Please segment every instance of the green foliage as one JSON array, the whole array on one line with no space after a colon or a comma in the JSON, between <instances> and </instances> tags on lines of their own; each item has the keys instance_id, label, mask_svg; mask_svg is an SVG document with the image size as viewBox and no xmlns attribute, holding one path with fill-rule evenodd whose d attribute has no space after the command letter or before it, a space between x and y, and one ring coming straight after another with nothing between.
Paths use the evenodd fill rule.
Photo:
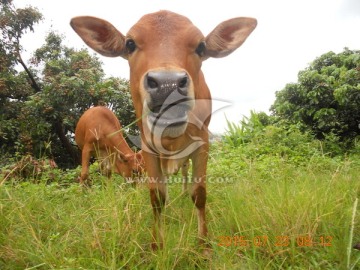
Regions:
<instances>
[{"instance_id":1,"label":"green foliage","mask_svg":"<svg viewBox=\"0 0 360 270\"><path fill-rule=\"evenodd\" d=\"M235 148L239 148L240 150L247 159L267 159L280 158L298 164L306 163L315 156L321 156L325 154L338 154L339 152L333 153L331 148L326 146L331 143L326 144L314 139L312 135L306 132L304 133L298 125L275 122L275 117L267 116L264 112L259 113L251 112L250 117L245 117L237 124L228 122L228 129L223 137L226 147Z\"/></svg>"},{"instance_id":2,"label":"green foliage","mask_svg":"<svg viewBox=\"0 0 360 270\"><path fill-rule=\"evenodd\" d=\"M1 35L0 44L0 150L2 154L7 153L16 147L18 141L12 139L18 137L19 131L18 123L14 116L21 110L21 105L27 97L34 92L23 73L18 73L15 68L16 64L21 61L20 52L22 48L20 44L20 40L24 33L30 31L34 31L34 25L42 20L42 15L35 9L31 7L16 10L11 1L0 1L0 31Z\"/></svg>"},{"instance_id":3,"label":"green foliage","mask_svg":"<svg viewBox=\"0 0 360 270\"><path fill-rule=\"evenodd\" d=\"M209 238L213 251L210 257L204 260L196 241L197 220L195 208L190 198L181 194L181 183L169 183L169 202L163 211L164 217L165 245L162 251L152 251L150 247L151 239L151 227L153 220L147 185L143 184L133 188L116 177L110 180L93 172L94 185L89 190L72 183L78 174L78 170L61 171L56 169L45 171L36 181L16 182L7 179L0 184L0 268L5 270L33 268L44 269L253 269L345 269L356 269L360 257L359 251L348 247L360 242L359 233L360 227L359 214L355 207L356 198L360 195L360 184L358 177L360 161L357 155L342 159L334 159L327 156L318 156L306 163L298 164L277 156L266 158L248 158L241 147L232 147L222 142L212 145L208 168L208 181L207 218L209 229Z\"/></svg>"},{"instance_id":4,"label":"green foliage","mask_svg":"<svg viewBox=\"0 0 360 270\"><path fill-rule=\"evenodd\" d=\"M224 137L225 141L232 146L237 147L237 146L251 142L253 138L257 136L263 132L265 125L267 125L269 121L269 117L264 113L257 113L251 110L250 117L244 116L238 125L229 121L226 118L228 128L225 136Z\"/></svg>"},{"instance_id":5,"label":"green foliage","mask_svg":"<svg viewBox=\"0 0 360 270\"><path fill-rule=\"evenodd\" d=\"M331 134L339 137L341 142L351 141L360 134L359 124L360 120L360 51L346 49L338 54L331 52L324 54L318 58L306 69L299 72L297 83L289 84L282 90L276 93L276 99L271 108L274 115L280 119L284 119L293 123L299 123L313 133L317 138L322 139Z\"/></svg>"},{"instance_id":6,"label":"green foliage","mask_svg":"<svg viewBox=\"0 0 360 270\"><path fill-rule=\"evenodd\" d=\"M11 0L5 0L0 2L0 23L1 35L2 37L0 42L2 50L4 50L8 53L12 52L19 53L22 48L20 44L20 39L25 33L29 31L34 32L34 26L41 21L43 17L41 13L35 8L31 7L21 8L15 8ZM18 59L16 53L15 55L16 57L11 59L16 62Z\"/></svg>"}]
</instances>

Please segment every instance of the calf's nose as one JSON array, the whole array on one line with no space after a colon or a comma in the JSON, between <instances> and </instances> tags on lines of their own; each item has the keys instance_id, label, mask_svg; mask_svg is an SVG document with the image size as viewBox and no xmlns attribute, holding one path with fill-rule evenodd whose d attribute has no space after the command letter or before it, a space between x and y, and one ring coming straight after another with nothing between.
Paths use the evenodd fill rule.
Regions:
<instances>
[{"instance_id":1,"label":"calf's nose","mask_svg":"<svg viewBox=\"0 0 360 270\"><path fill-rule=\"evenodd\" d=\"M144 82L145 90L149 93L151 100L151 104L150 110L155 109L160 106L167 104L175 103L185 98L188 94L189 82L189 78L186 72L180 71L151 71L146 74Z\"/></svg>"}]
</instances>

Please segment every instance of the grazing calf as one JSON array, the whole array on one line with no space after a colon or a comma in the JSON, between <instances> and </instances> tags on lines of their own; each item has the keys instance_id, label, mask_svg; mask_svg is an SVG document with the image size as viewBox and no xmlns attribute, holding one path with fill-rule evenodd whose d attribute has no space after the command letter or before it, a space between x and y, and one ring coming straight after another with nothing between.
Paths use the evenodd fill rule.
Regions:
<instances>
[{"instance_id":1,"label":"grazing calf","mask_svg":"<svg viewBox=\"0 0 360 270\"><path fill-rule=\"evenodd\" d=\"M133 181L133 177L135 177L142 172L143 160L141 152L134 153L128 145L122 135L120 122L112 111L105 107L100 106L88 109L80 118L77 124L75 132L75 140L77 144L82 151L82 167L80 179L80 184L85 184L87 178L89 173L89 163L91 156L94 156L100 160L101 167L108 177L110 178L112 170L121 175L128 181Z\"/></svg>"},{"instance_id":2,"label":"grazing calf","mask_svg":"<svg viewBox=\"0 0 360 270\"><path fill-rule=\"evenodd\" d=\"M209 146L208 126L211 118L211 96L201 69L202 62L210 57L218 58L227 56L239 47L256 27L257 21L252 18L234 18L220 23L210 34L205 37L198 28L193 25L189 19L181 15L168 11L161 11L145 15L124 35L108 22L101 19L87 16L74 18L70 21L72 27L88 46L104 56L114 57L121 56L128 61L130 68L130 85L132 97L141 132L143 154L148 175L151 202L155 219L153 230L153 249L163 245L163 235L160 226L160 216L167 197L166 176L178 171L184 162L191 158L193 184L191 192L192 199L197 209L198 221L198 235L200 244L205 244L207 233L207 227L205 217L206 191L206 174ZM217 74L219 81L226 75L226 70Z\"/></svg>"}]
</instances>

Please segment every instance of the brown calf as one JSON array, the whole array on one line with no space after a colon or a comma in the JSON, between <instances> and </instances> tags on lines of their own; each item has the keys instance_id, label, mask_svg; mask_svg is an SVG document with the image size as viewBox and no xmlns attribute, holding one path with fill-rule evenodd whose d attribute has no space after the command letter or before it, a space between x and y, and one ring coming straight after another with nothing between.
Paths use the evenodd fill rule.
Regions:
<instances>
[{"instance_id":1,"label":"brown calf","mask_svg":"<svg viewBox=\"0 0 360 270\"><path fill-rule=\"evenodd\" d=\"M201 244L205 242L207 235L207 228L205 218L206 190L206 171L209 147L208 128L211 116L211 96L201 69L202 62L211 56L217 58L227 56L239 47L246 39L256 26L257 22L252 18L235 18L222 22L206 37L185 17L169 11L161 11L143 16L124 36L110 22L89 16L72 18L71 25L84 42L89 46L102 55L112 57L121 56L128 61L130 68L130 83L132 97L141 130L143 154L148 175L151 202L155 218L155 223L153 229L153 248L163 244L162 230L160 228L160 214L167 197L166 176L177 171L188 159L192 159L192 170L193 186L191 192L192 199L198 211L198 235Z\"/></svg>"},{"instance_id":2,"label":"brown calf","mask_svg":"<svg viewBox=\"0 0 360 270\"><path fill-rule=\"evenodd\" d=\"M101 167L106 173L109 178L111 175L111 171L115 168L115 172L123 176L128 181L133 181L133 176L142 172L142 164L143 160L140 152L135 154L128 145L122 135L120 122L112 111L105 107L98 106L88 109L80 118L77 124L75 132L75 140L77 144L82 151L82 167L80 179L80 184L85 184L89 173L89 163L91 156L96 156L100 161Z\"/></svg>"}]
</instances>

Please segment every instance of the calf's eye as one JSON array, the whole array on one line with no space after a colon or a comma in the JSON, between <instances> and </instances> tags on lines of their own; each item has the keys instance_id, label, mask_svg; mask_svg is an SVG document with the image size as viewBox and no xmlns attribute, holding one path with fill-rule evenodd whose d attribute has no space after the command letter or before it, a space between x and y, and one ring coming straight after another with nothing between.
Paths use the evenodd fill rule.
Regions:
<instances>
[{"instance_id":1,"label":"calf's eye","mask_svg":"<svg viewBox=\"0 0 360 270\"><path fill-rule=\"evenodd\" d=\"M195 51L200 57L204 56L205 52L206 46L204 41L200 42Z\"/></svg>"},{"instance_id":2,"label":"calf's eye","mask_svg":"<svg viewBox=\"0 0 360 270\"><path fill-rule=\"evenodd\" d=\"M125 45L128 53L130 54L134 52L136 48L136 44L134 40L132 39L128 39L127 41L126 39L126 43Z\"/></svg>"}]
</instances>

